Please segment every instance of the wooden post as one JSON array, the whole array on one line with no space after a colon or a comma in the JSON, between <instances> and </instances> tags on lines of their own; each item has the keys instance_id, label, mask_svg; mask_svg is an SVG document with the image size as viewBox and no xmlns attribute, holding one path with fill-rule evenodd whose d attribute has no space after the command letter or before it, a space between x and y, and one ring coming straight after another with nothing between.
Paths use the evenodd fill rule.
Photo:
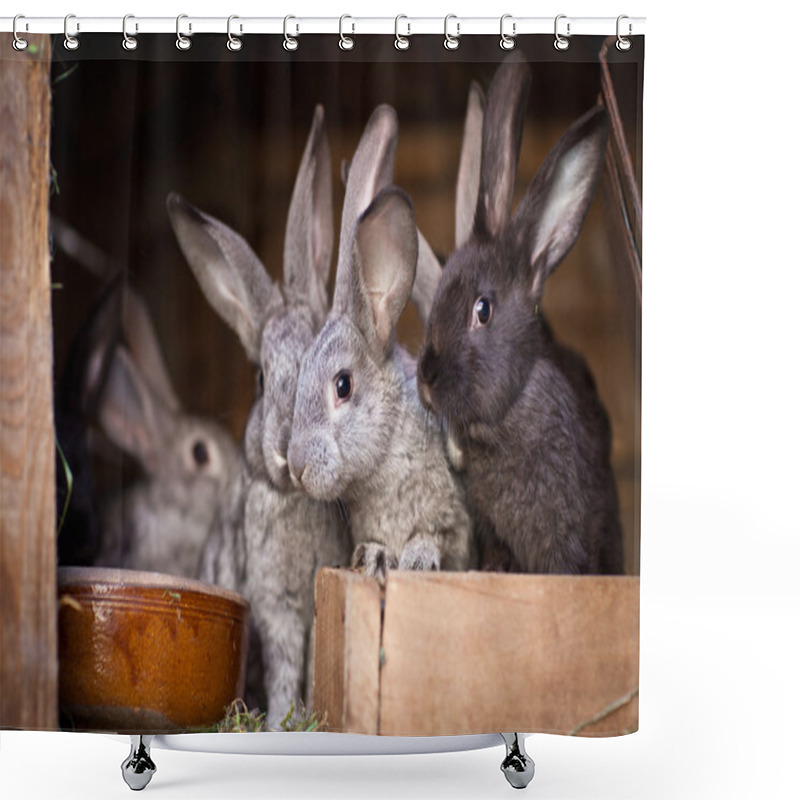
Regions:
<instances>
[{"instance_id":1,"label":"wooden post","mask_svg":"<svg viewBox=\"0 0 800 800\"><path fill-rule=\"evenodd\" d=\"M50 36L26 35L30 47L21 53L13 50L11 33L0 34L0 727L51 729L57 728L55 449L52 391L52 356L51 287L48 233L50 98Z\"/></svg>"}]
</instances>

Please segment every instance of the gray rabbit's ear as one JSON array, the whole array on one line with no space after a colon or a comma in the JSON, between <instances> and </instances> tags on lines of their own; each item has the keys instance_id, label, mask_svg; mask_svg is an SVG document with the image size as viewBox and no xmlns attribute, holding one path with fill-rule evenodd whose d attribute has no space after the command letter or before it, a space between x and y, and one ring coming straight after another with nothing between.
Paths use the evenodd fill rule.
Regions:
<instances>
[{"instance_id":1,"label":"gray rabbit's ear","mask_svg":"<svg viewBox=\"0 0 800 800\"><path fill-rule=\"evenodd\" d=\"M117 347L112 359L104 392L100 400L99 411L100 424L105 433L117 446L137 459L147 471L152 471L158 458L158 452L164 437L167 412L160 405L130 355L123 347Z\"/></svg>"},{"instance_id":2,"label":"gray rabbit's ear","mask_svg":"<svg viewBox=\"0 0 800 800\"><path fill-rule=\"evenodd\" d=\"M438 259L422 233L418 231L418 254L416 272L410 298L417 312L421 325L425 329L432 306L435 294L442 272L442 267Z\"/></svg>"},{"instance_id":3,"label":"gray rabbit's ear","mask_svg":"<svg viewBox=\"0 0 800 800\"><path fill-rule=\"evenodd\" d=\"M180 411L181 406L167 371L151 317L141 296L135 290L128 286L125 292L122 314L123 337L130 355L146 381L163 405L174 412Z\"/></svg>"},{"instance_id":4,"label":"gray rabbit's ear","mask_svg":"<svg viewBox=\"0 0 800 800\"><path fill-rule=\"evenodd\" d=\"M342 215L339 246L339 265L349 262L352 247L352 237L356 222L380 191L392 182L397 141L398 125L396 112L391 106L384 104L377 107L370 116L352 160L346 172L346 187ZM341 275L337 265L337 283ZM349 284L349 278L344 283Z\"/></svg>"},{"instance_id":5,"label":"gray rabbit's ear","mask_svg":"<svg viewBox=\"0 0 800 800\"><path fill-rule=\"evenodd\" d=\"M407 196L395 187L391 186L381 191L356 224L353 241L350 299L348 313L365 338L375 358L385 357L390 353L394 342L394 328L409 298L415 278L418 253L418 235L412 205Z\"/></svg>"},{"instance_id":6,"label":"gray rabbit's ear","mask_svg":"<svg viewBox=\"0 0 800 800\"><path fill-rule=\"evenodd\" d=\"M548 155L529 187L514 218L512 236L527 250L532 278L531 294L537 298L541 295L545 281L562 260L576 241L591 203L603 167L608 133L607 115L603 107L597 105L571 126Z\"/></svg>"},{"instance_id":7,"label":"gray rabbit's ear","mask_svg":"<svg viewBox=\"0 0 800 800\"><path fill-rule=\"evenodd\" d=\"M307 304L317 324L321 326L328 312L327 284L333 248L333 207L330 150L324 124L324 109L317 104L311 128L295 183L288 214L284 247L284 288L288 302Z\"/></svg>"},{"instance_id":8,"label":"gray rabbit's ear","mask_svg":"<svg viewBox=\"0 0 800 800\"><path fill-rule=\"evenodd\" d=\"M457 248L463 246L472 235L478 198L480 179L482 135L485 101L484 93L477 82L473 81L470 85L456 188L455 227L455 244Z\"/></svg>"},{"instance_id":9,"label":"gray rabbit's ear","mask_svg":"<svg viewBox=\"0 0 800 800\"><path fill-rule=\"evenodd\" d=\"M499 66L489 87L483 123L480 171L480 183L474 221L474 234L481 238L493 238L499 235L510 219L523 126L531 77L529 67L515 52Z\"/></svg>"},{"instance_id":10,"label":"gray rabbit's ear","mask_svg":"<svg viewBox=\"0 0 800 800\"><path fill-rule=\"evenodd\" d=\"M279 288L270 278L255 253L241 236L219 221L193 207L174 191L168 197L167 206L171 222L180 246L208 301L221 317L237 334L250 360L255 363L259 362L261 333L264 322L284 304Z\"/></svg>"}]
</instances>

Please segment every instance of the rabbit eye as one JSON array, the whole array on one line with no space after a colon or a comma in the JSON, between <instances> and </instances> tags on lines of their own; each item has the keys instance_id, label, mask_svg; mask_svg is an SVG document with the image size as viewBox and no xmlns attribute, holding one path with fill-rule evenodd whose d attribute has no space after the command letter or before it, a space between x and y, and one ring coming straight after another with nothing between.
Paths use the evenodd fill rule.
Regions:
<instances>
[{"instance_id":1,"label":"rabbit eye","mask_svg":"<svg viewBox=\"0 0 800 800\"><path fill-rule=\"evenodd\" d=\"M192 455L197 466L202 467L209 463L209 455L207 447L202 441L199 440L194 443L192 450Z\"/></svg>"},{"instance_id":2,"label":"rabbit eye","mask_svg":"<svg viewBox=\"0 0 800 800\"><path fill-rule=\"evenodd\" d=\"M492 315L492 305L490 299L482 295L476 302L473 311L473 327L487 325L491 319Z\"/></svg>"},{"instance_id":3,"label":"rabbit eye","mask_svg":"<svg viewBox=\"0 0 800 800\"><path fill-rule=\"evenodd\" d=\"M335 392L337 400L337 403L348 401L352 394L352 375L347 371L341 371L336 377L334 383Z\"/></svg>"}]
</instances>

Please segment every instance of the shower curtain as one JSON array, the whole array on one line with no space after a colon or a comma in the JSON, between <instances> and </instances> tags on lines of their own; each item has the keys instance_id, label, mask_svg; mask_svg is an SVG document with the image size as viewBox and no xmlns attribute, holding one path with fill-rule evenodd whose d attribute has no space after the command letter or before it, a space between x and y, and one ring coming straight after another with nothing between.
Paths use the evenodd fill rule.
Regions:
<instances>
[{"instance_id":1,"label":"shower curtain","mask_svg":"<svg viewBox=\"0 0 800 800\"><path fill-rule=\"evenodd\" d=\"M615 736L638 728L642 88L645 40L619 49L617 36L574 36L565 49L553 35L469 35L409 35L399 19L396 35L317 35L249 36L177 33L144 35L84 34L75 49L34 35L23 51L4 33L0 61L9 124L3 126L2 572L4 577L1 727L137 732L290 730L425 736L521 730ZM102 612L68 580L70 567L103 569L123 586L153 572L175 577L156 590L171 619L157 655L179 663L180 597L210 583L247 601L249 654L232 664L234 687L201 723L174 721L159 710L130 719L67 695L66 671L94 646L71 639L70 618L94 609L84 634L97 645ZM40 161L34 185L12 177L26 162ZM143 677L125 660L114 680L135 685Z\"/></svg>"}]
</instances>

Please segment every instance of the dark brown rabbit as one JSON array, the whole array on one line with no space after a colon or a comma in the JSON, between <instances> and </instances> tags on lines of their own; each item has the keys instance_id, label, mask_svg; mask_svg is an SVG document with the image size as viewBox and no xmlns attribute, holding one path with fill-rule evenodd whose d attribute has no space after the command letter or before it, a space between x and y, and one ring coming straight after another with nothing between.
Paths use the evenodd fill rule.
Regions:
<instances>
[{"instance_id":1,"label":"dark brown rabbit","mask_svg":"<svg viewBox=\"0 0 800 800\"><path fill-rule=\"evenodd\" d=\"M621 573L622 550L616 486L610 464L611 429L589 369L580 356L557 343L543 317L540 305L545 283L577 239L600 177L607 138L606 113L597 105L572 125L545 159L512 219L511 208L530 75L526 64L510 60L499 67L487 94L479 166L461 173L474 175L480 186L459 186L459 195L476 198L470 233L446 263L433 303L418 369L418 386L423 403L441 417L451 439L449 450L464 469L470 505L484 552L493 550L499 541L514 557L508 568L544 573Z\"/></svg>"}]
</instances>

